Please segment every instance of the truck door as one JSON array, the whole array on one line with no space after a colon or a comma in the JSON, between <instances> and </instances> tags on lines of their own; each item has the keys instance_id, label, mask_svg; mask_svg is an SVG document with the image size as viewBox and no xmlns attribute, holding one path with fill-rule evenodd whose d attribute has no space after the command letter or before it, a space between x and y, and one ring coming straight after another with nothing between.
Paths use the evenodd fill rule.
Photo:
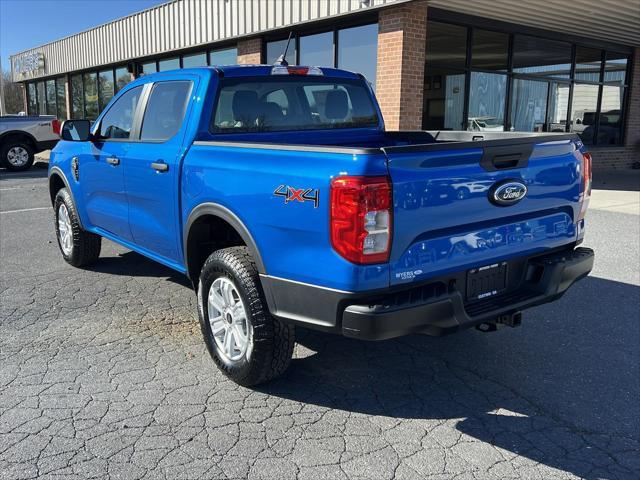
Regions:
<instances>
[{"instance_id":1,"label":"truck door","mask_svg":"<svg viewBox=\"0 0 640 480\"><path fill-rule=\"evenodd\" d=\"M129 228L128 208L124 182L123 168L133 126L135 114L142 92L142 86L138 86L123 93L110 107L102 118L89 154L79 159L78 174L87 215L91 225L98 227L124 240L131 240L131 232Z\"/></svg>"},{"instance_id":2,"label":"truck door","mask_svg":"<svg viewBox=\"0 0 640 480\"><path fill-rule=\"evenodd\" d=\"M182 256L177 205L179 182L179 169L186 123L185 118L194 81L181 79L156 82L150 88L140 129L140 139L129 144L124 171L129 210L129 223L135 244L153 254L158 255L172 263L181 263Z\"/></svg>"}]
</instances>

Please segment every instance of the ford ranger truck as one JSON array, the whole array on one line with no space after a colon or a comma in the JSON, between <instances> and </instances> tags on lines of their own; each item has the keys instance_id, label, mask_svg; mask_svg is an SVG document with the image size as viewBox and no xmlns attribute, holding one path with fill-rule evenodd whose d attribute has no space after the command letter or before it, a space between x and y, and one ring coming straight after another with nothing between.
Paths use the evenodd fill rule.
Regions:
<instances>
[{"instance_id":1,"label":"ford ranger truck","mask_svg":"<svg viewBox=\"0 0 640 480\"><path fill-rule=\"evenodd\" d=\"M362 75L330 68L261 65L187 69L144 76L120 90L91 128L87 120L65 121L59 145L52 152L49 171L50 195L55 214L55 231L63 258L74 267L85 267L98 260L102 238L109 239L188 276L195 289L202 332L210 354L220 370L240 385L256 385L284 373L293 353L295 325L365 340L382 340L409 334L443 335L474 326L490 331L498 325L519 325L522 310L558 299L573 283L591 272L594 252L581 246L591 186L591 158L575 134L526 134L505 132L387 131L371 88Z\"/></svg>"}]
</instances>

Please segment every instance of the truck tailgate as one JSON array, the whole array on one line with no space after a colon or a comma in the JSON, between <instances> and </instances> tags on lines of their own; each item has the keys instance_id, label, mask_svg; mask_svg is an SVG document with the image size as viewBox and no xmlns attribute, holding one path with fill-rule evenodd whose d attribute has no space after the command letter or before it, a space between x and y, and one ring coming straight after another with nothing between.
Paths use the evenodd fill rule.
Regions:
<instances>
[{"instance_id":1,"label":"truck tailgate","mask_svg":"<svg viewBox=\"0 0 640 480\"><path fill-rule=\"evenodd\" d=\"M580 210L581 177L580 173L581 155L577 138L563 136L552 140L548 137L490 141L439 143L429 145L382 148L388 159L388 167L393 186L394 210L394 234L390 262L390 283L395 286L455 271L484 266L515 257L543 251L571 243L576 239L576 220ZM499 205L493 196L497 186L513 182L526 185L526 196L509 206Z\"/></svg>"}]
</instances>

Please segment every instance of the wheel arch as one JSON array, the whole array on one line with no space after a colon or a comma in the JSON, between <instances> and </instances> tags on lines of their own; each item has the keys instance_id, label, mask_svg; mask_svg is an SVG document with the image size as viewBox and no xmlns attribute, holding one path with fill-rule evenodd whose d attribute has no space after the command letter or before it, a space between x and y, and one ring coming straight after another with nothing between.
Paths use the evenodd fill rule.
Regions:
<instances>
[{"instance_id":1,"label":"wheel arch","mask_svg":"<svg viewBox=\"0 0 640 480\"><path fill-rule=\"evenodd\" d=\"M18 138L24 140L32 146L35 152L37 144L35 137L28 132L23 131L19 130L9 130L0 134L0 149L8 141Z\"/></svg>"},{"instance_id":2,"label":"wheel arch","mask_svg":"<svg viewBox=\"0 0 640 480\"><path fill-rule=\"evenodd\" d=\"M203 203L194 208L189 215L185 224L183 239L184 258L187 269L187 275L196 288L199 275L204 260L200 250L202 243L198 240L200 233L196 227L205 223L214 222L225 231L216 232L222 235L233 235L232 231L237 235L237 239L232 238L228 244L223 243L220 247L243 245L247 247L252 255L259 273L266 273L263 261L256 243L250 231L238 216L228 208L216 203ZM206 251L207 256L212 252ZM219 240L209 238L207 240Z\"/></svg>"}]
</instances>

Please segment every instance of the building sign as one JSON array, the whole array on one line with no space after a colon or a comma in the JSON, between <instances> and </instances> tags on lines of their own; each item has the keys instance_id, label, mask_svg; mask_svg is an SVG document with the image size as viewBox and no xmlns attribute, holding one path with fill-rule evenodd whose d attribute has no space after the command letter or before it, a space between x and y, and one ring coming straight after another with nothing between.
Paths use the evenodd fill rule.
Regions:
<instances>
[{"instance_id":1,"label":"building sign","mask_svg":"<svg viewBox=\"0 0 640 480\"><path fill-rule=\"evenodd\" d=\"M45 62L44 54L40 52L33 52L35 53L30 53L13 58L13 67L14 75L24 77L32 75L44 70Z\"/></svg>"}]
</instances>

